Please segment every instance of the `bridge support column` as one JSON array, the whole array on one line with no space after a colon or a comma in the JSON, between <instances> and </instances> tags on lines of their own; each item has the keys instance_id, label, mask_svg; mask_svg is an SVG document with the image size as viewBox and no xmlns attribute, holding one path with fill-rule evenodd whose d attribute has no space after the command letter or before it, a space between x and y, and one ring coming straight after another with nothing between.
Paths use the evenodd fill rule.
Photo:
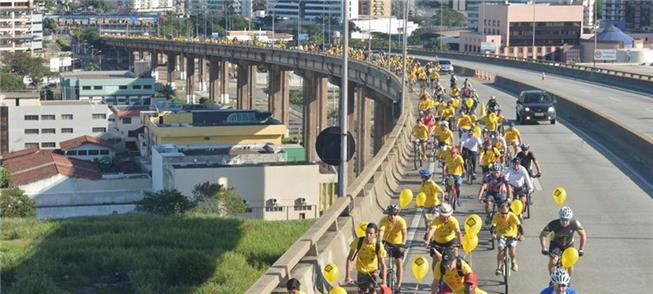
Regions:
<instances>
[{"instance_id":1,"label":"bridge support column","mask_svg":"<svg viewBox=\"0 0 653 294\"><path fill-rule=\"evenodd\" d=\"M372 109L371 102L366 98L367 92L365 87L358 87L356 90L356 115L358 126L356 137L357 139L356 144L356 170L359 175L361 173L370 156L370 141L371 137L370 130L370 114Z\"/></svg>"},{"instance_id":2,"label":"bridge support column","mask_svg":"<svg viewBox=\"0 0 653 294\"><path fill-rule=\"evenodd\" d=\"M351 136L355 136L357 127L355 126L356 114L355 108L356 102L356 87L357 87L355 83L349 82L348 86L347 101L347 124L348 128L347 131L353 135ZM347 161L347 171L348 179L351 180L355 179L355 169L356 165L352 158L352 161Z\"/></svg>"},{"instance_id":3,"label":"bridge support column","mask_svg":"<svg viewBox=\"0 0 653 294\"><path fill-rule=\"evenodd\" d=\"M220 70L219 74L221 93L221 99L223 104L228 104L230 101L229 91L230 73L230 66L229 62L225 60L221 60L219 63Z\"/></svg>"},{"instance_id":4,"label":"bridge support column","mask_svg":"<svg viewBox=\"0 0 653 294\"><path fill-rule=\"evenodd\" d=\"M285 125L288 126L289 122L289 72L276 65L271 65L268 71L268 109L272 114L272 116L280 121Z\"/></svg>"},{"instance_id":5,"label":"bridge support column","mask_svg":"<svg viewBox=\"0 0 653 294\"><path fill-rule=\"evenodd\" d=\"M255 109L256 105L256 64L246 63L239 63L237 69L237 109Z\"/></svg>"},{"instance_id":6,"label":"bridge support column","mask_svg":"<svg viewBox=\"0 0 653 294\"><path fill-rule=\"evenodd\" d=\"M175 89L175 71L177 67L177 55L172 53L168 53L167 56L167 84L173 89Z\"/></svg>"},{"instance_id":7,"label":"bridge support column","mask_svg":"<svg viewBox=\"0 0 653 294\"><path fill-rule=\"evenodd\" d=\"M180 55L179 53L179 69L180 75L179 79L181 80L185 80L187 79L187 75L186 68L187 57L185 54L181 53Z\"/></svg>"},{"instance_id":8,"label":"bridge support column","mask_svg":"<svg viewBox=\"0 0 653 294\"><path fill-rule=\"evenodd\" d=\"M327 122L328 77L312 72L307 71L304 75L303 94L304 103L303 128L303 145L305 149L306 159L312 161L317 160L317 156L315 148L316 139L320 131L327 127Z\"/></svg>"},{"instance_id":9,"label":"bridge support column","mask_svg":"<svg viewBox=\"0 0 653 294\"><path fill-rule=\"evenodd\" d=\"M208 62L209 78L209 100L216 103L223 102L219 100L220 95L219 76L219 59L216 57L210 57Z\"/></svg>"},{"instance_id":10,"label":"bridge support column","mask_svg":"<svg viewBox=\"0 0 653 294\"><path fill-rule=\"evenodd\" d=\"M144 50L140 49L142 50L138 50L138 59L139 61L143 61L144 59Z\"/></svg>"},{"instance_id":11,"label":"bridge support column","mask_svg":"<svg viewBox=\"0 0 653 294\"><path fill-rule=\"evenodd\" d=\"M159 55L157 51L151 51L150 56L151 57L150 60L151 61L150 66L150 75L156 82L158 79L158 72L157 70L159 62Z\"/></svg>"},{"instance_id":12,"label":"bridge support column","mask_svg":"<svg viewBox=\"0 0 653 294\"><path fill-rule=\"evenodd\" d=\"M385 135L390 131L389 128L391 128L393 118L392 115L392 104L382 100L384 98L374 99L374 154L376 154L381 148L385 142Z\"/></svg>"},{"instance_id":13,"label":"bridge support column","mask_svg":"<svg viewBox=\"0 0 653 294\"><path fill-rule=\"evenodd\" d=\"M203 92L208 90L207 89L207 85L206 81L207 79L208 65L208 60L205 58L200 57L198 60L200 64L198 76L199 84L199 91Z\"/></svg>"},{"instance_id":14,"label":"bridge support column","mask_svg":"<svg viewBox=\"0 0 653 294\"><path fill-rule=\"evenodd\" d=\"M186 73L187 77L186 82L186 96L187 104L195 104L194 93L194 85L195 81L194 77L195 73L195 60L194 56L187 56L186 59Z\"/></svg>"}]
</instances>

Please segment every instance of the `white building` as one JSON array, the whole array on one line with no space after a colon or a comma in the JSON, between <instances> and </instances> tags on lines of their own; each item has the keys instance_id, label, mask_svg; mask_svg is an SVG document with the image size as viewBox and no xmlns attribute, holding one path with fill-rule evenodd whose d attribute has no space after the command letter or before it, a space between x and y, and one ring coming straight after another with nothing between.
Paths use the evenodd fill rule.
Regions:
<instances>
[{"instance_id":1,"label":"white building","mask_svg":"<svg viewBox=\"0 0 653 294\"><path fill-rule=\"evenodd\" d=\"M274 15L277 17L285 17L290 19L296 21L301 14L302 17L302 21L310 21L322 16L326 17L331 16L342 20L342 14L344 5L343 0L279 0L275 1L267 1L267 15ZM359 5L358 0L349 0L349 19L354 19L358 18L358 14Z\"/></svg>"},{"instance_id":2,"label":"white building","mask_svg":"<svg viewBox=\"0 0 653 294\"><path fill-rule=\"evenodd\" d=\"M129 151L138 152L138 134L143 133L144 126L140 115L141 111L151 110L149 106L111 106L110 109L112 113L109 117L109 127L108 131L111 138L120 138L119 142L115 142L116 151Z\"/></svg>"},{"instance_id":3,"label":"white building","mask_svg":"<svg viewBox=\"0 0 653 294\"><path fill-rule=\"evenodd\" d=\"M127 8L136 13L146 13L176 11L176 5L175 0L109 0L105 2L114 8L114 9Z\"/></svg>"},{"instance_id":4,"label":"white building","mask_svg":"<svg viewBox=\"0 0 653 294\"><path fill-rule=\"evenodd\" d=\"M360 18L351 21L360 29L360 32L352 32L352 39L367 39L369 32L373 32L387 34L389 30L391 35L399 35L403 34L403 19L398 19L394 17L390 18L373 18L371 19L366 16L365 18ZM420 27L418 24L408 20L407 25L407 31L408 35L411 35L413 31Z\"/></svg>"},{"instance_id":5,"label":"white building","mask_svg":"<svg viewBox=\"0 0 653 294\"><path fill-rule=\"evenodd\" d=\"M59 142L86 135L107 139L108 117L111 112L106 104L93 103L87 100L81 101L72 100L62 101L41 101L37 98L25 99L6 99L0 100L0 105L7 108L8 138L8 151L14 151L26 148L35 147L46 149L52 149L59 148Z\"/></svg>"},{"instance_id":6,"label":"white building","mask_svg":"<svg viewBox=\"0 0 653 294\"><path fill-rule=\"evenodd\" d=\"M241 15L241 0L186 0L186 14L194 16L203 16L205 15L211 17L223 17L229 15ZM251 3L250 5L250 11L251 9Z\"/></svg>"},{"instance_id":7,"label":"white building","mask_svg":"<svg viewBox=\"0 0 653 294\"><path fill-rule=\"evenodd\" d=\"M42 50L43 31L42 24L42 14L35 13L35 5L32 0L0 0L0 55L6 52L27 51Z\"/></svg>"}]
</instances>

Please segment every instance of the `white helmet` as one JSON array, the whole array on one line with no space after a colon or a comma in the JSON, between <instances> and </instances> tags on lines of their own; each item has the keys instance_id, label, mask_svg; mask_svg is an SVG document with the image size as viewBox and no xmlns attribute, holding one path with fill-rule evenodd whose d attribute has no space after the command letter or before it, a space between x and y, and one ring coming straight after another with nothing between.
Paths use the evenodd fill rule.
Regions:
<instances>
[{"instance_id":1,"label":"white helmet","mask_svg":"<svg viewBox=\"0 0 653 294\"><path fill-rule=\"evenodd\" d=\"M573 217L573 213L572 209L566 206L564 207L562 207L559 212L559 216L561 220L571 220Z\"/></svg>"},{"instance_id":2,"label":"white helmet","mask_svg":"<svg viewBox=\"0 0 653 294\"><path fill-rule=\"evenodd\" d=\"M439 211L440 215L445 216L449 216L453 214L453 208L448 203L444 203L439 207Z\"/></svg>"},{"instance_id":3,"label":"white helmet","mask_svg":"<svg viewBox=\"0 0 653 294\"><path fill-rule=\"evenodd\" d=\"M445 127L448 127L448 122L446 121L441 121L440 124L441 125Z\"/></svg>"},{"instance_id":4,"label":"white helmet","mask_svg":"<svg viewBox=\"0 0 653 294\"><path fill-rule=\"evenodd\" d=\"M570 281L570 277L566 269L565 269L561 267L557 267L553 272L551 275L551 282L554 284L563 284L568 285Z\"/></svg>"}]
</instances>

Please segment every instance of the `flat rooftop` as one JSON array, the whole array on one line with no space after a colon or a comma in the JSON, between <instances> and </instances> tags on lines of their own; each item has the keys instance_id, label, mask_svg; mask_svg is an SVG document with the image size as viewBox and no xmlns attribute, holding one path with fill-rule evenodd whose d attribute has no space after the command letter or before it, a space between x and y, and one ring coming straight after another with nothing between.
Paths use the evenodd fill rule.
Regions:
<instances>
[{"instance_id":1,"label":"flat rooftop","mask_svg":"<svg viewBox=\"0 0 653 294\"><path fill-rule=\"evenodd\" d=\"M79 71L77 72L73 72L63 73L60 75L64 78L90 79L97 79L118 78L134 78L139 77L133 73L129 71Z\"/></svg>"}]
</instances>

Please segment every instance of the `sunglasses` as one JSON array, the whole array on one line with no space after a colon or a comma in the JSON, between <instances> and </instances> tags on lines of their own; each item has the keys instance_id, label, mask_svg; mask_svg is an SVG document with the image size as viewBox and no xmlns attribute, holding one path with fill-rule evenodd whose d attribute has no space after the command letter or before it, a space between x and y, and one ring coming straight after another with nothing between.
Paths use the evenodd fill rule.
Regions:
<instances>
[{"instance_id":1,"label":"sunglasses","mask_svg":"<svg viewBox=\"0 0 653 294\"><path fill-rule=\"evenodd\" d=\"M501 212L501 214L506 215L510 212Z\"/></svg>"}]
</instances>

